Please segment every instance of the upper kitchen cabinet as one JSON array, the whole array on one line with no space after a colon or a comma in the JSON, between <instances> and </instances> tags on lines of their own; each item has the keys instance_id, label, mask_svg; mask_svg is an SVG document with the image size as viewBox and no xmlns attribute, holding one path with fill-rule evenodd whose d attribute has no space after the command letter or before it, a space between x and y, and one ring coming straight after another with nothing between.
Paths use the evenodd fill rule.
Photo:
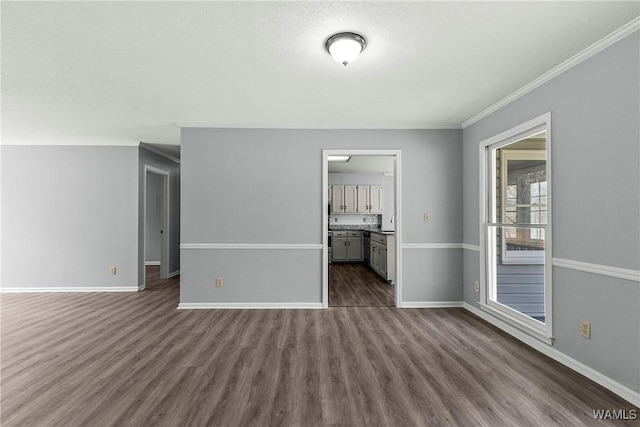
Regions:
<instances>
[{"instance_id":1,"label":"upper kitchen cabinet","mask_svg":"<svg viewBox=\"0 0 640 427\"><path fill-rule=\"evenodd\" d=\"M382 186L376 185L357 185L357 213L377 214L382 212Z\"/></svg>"},{"instance_id":2,"label":"upper kitchen cabinet","mask_svg":"<svg viewBox=\"0 0 640 427\"><path fill-rule=\"evenodd\" d=\"M377 214L382 213L382 186L378 185L332 185L329 187L331 195L331 213L372 214Z\"/></svg>"},{"instance_id":3,"label":"upper kitchen cabinet","mask_svg":"<svg viewBox=\"0 0 640 427\"><path fill-rule=\"evenodd\" d=\"M331 192L332 193L331 200L332 200L331 209L331 213L357 213L357 202L358 198L357 191L357 186L353 185L331 185Z\"/></svg>"},{"instance_id":4,"label":"upper kitchen cabinet","mask_svg":"<svg viewBox=\"0 0 640 427\"><path fill-rule=\"evenodd\" d=\"M353 185L344 185L344 202L345 208L344 213L357 213L357 186Z\"/></svg>"}]
</instances>

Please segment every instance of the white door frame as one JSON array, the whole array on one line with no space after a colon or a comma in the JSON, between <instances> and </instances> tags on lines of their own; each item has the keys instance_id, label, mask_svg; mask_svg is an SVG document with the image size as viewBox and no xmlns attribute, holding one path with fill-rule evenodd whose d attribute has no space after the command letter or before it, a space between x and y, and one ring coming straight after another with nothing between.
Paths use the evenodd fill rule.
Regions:
<instances>
[{"instance_id":1,"label":"white door frame","mask_svg":"<svg viewBox=\"0 0 640 427\"><path fill-rule=\"evenodd\" d=\"M168 278L169 274L169 267L170 217L170 172L145 164L144 167L143 191L143 269L146 269L146 234L147 212L147 173L154 173L160 175L162 179L162 187L161 192L163 196L161 207L161 225L163 231L161 241L160 278ZM146 284L146 273L143 279L143 284L142 289L144 289Z\"/></svg>"},{"instance_id":2,"label":"white door frame","mask_svg":"<svg viewBox=\"0 0 640 427\"><path fill-rule=\"evenodd\" d=\"M328 287L329 280L328 267L328 214L327 210L328 202L328 161L327 157L330 155L367 156L395 156L394 169L395 197L394 203L395 209L395 237L396 279L394 297L396 307L402 308L402 301L402 194L401 150L395 149L324 149L322 155L322 213L322 236L323 242L322 249L322 302L323 308L329 308Z\"/></svg>"}]
</instances>

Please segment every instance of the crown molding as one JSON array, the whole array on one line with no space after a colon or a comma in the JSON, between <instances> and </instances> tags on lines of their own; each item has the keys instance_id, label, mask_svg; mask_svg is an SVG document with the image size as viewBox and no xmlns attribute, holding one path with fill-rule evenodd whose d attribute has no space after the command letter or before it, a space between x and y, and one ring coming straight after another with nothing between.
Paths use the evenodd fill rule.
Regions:
<instances>
[{"instance_id":1,"label":"crown molding","mask_svg":"<svg viewBox=\"0 0 640 427\"><path fill-rule=\"evenodd\" d=\"M537 88L559 75L565 72L600 52L610 46L640 29L640 17L638 17L618 29L552 69L516 91L479 113L460 124L463 129L475 123Z\"/></svg>"},{"instance_id":2,"label":"crown molding","mask_svg":"<svg viewBox=\"0 0 640 427\"><path fill-rule=\"evenodd\" d=\"M230 124L218 123L205 123L197 122L193 123L185 122L173 123L180 128L203 128L226 129L272 129L295 130L453 130L457 130L462 129L461 125L448 123L442 124L380 124L376 125L368 124L324 124L302 123L274 123L256 124L256 125L237 123Z\"/></svg>"}]
</instances>

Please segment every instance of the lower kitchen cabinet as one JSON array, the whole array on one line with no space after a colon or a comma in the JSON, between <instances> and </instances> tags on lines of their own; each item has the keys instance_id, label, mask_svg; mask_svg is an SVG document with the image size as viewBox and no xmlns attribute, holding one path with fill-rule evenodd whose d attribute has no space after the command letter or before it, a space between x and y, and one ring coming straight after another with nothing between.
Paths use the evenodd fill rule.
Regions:
<instances>
[{"instance_id":1,"label":"lower kitchen cabinet","mask_svg":"<svg viewBox=\"0 0 640 427\"><path fill-rule=\"evenodd\" d=\"M394 252L395 240L395 236L375 233L370 233L369 266L378 274L388 281L395 282L395 257Z\"/></svg>"},{"instance_id":2,"label":"lower kitchen cabinet","mask_svg":"<svg viewBox=\"0 0 640 427\"><path fill-rule=\"evenodd\" d=\"M332 262L351 261L355 262L364 260L363 247L363 237L361 231L332 231Z\"/></svg>"}]
</instances>

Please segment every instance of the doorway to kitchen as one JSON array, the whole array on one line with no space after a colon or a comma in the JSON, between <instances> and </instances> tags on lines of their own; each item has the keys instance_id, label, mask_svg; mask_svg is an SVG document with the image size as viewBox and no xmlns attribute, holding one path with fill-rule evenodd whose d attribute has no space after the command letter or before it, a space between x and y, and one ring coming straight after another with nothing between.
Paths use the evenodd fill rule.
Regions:
<instances>
[{"instance_id":1,"label":"doorway to kitchen","mask_svg":"<svg viewBox=\"0 0 640 427\"><path fill-rule=\"evenodd\" d=\"M143 284L143 289L147 287L147 283L168 278L169 274L169 178L169 172L145 164L143 189L144 193L143 198L144 202L143 206L144 258L145 278Z\"/></svg>"},{"instance_id":2,"label":"doorway to kitchen","mask_svg":"<svg viewBox=\"0 0 640 427\"><path fill-rule=\"evenodd\" d=\"M322 301L324 309L333 306L402 306L402 273L401 234L402 220L401 150L350 150L328 150L323 150L323 212Z\"/></svg>"}]
</instances>

